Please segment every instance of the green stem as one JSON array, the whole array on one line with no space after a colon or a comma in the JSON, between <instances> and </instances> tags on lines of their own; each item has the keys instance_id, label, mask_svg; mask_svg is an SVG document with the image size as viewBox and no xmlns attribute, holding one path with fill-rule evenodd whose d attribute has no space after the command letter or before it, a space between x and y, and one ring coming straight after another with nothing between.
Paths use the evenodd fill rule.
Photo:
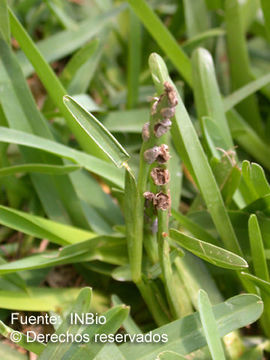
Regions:
<instances>
[{"instance_id":1,"label":"green stem","mask_svg":"<svg viewBox=\"0 0 270 360\"><path fill-rule=\"evenodd\" d=\"M154 285L154 283L148 280L144 279L141 280L141 281L136 284L138 288L154 319L158 326L161 326L167 323L171 320L168 313L167 312L166 305L163 300L162 296Z\"/></svg>"}]
</instances>

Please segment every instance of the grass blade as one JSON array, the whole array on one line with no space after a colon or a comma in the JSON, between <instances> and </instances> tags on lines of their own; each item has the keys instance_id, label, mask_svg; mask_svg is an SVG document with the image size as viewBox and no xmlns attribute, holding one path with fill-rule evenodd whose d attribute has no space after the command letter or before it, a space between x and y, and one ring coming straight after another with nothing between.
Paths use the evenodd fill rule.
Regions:
<instances>
[{"instance_id":1,"label":"grass blade","mask_svg":"<svg viewBox=\"0 0 270 360\"><path fill-rule=\"evenodd\" d=\"M256 276L269 284L269 274L268 270L262 236L256 215L254 214L250 216L248 224L250 245L251 249L251 253L253 264L253 268ZM264 312L261 319L261 322L266 334L270 334L269 328L270 310L270 296L262 291L262 299L265 305Z\"/></svg>"},{"instance_id":2,"label":"grass blade","mask_svg":"<svg viewBox=\"0 0 270 360\"><path fill-rule=\"evenodd\" d=\"M141 63L142 47L142 42L141 40L142 36L142 32L141 25L139 20L132 10L130 8L129 15L130 24L129 33L128 61L127 98L127 108L133 108L137 105L139 90L139 80Z\"/></svg>"},{"instance_id":3,"label":"grass blade","mask_svg":"<svg viewBox=\"0 0 270 360\"><path fill-rule=\"evenodd\" d=\"M191 75L191 67L190 62L188 58L172 35L158 17L152 10L145 0L128 0L128 2L131 6L134 11L141 20L149 32L159 45L161 48L168 56L180 74L186 81L190 86L192 82Z\"/></svg>"},{"instance_id":4,"label":"grass blade","mask_svg":"<svg viewBox=\"0 0 270 360\"><path fill-rule=\"evenodd\" d=\"M204 49L199 49L194 52L192 57L194 90L198 116L200 120L204 117L210 117L214 122L218 130L222 137L221 141L215 141L215 147L219 147L224 148L224 143L226 147L224 150L227 150L233 148L233 143L224 110L222 100L217 81L215 73L214 64L210 53Z\"/></svg>"},{"instance_id":5,"label":"grass blade","mask_svg":"<svg viewBox=\"0 0 270 360\"><path fill-rule=\"evenodd\" d=\"M79 49L97 34L122 11L126 8L126 4L124 4L119 7L115 8L104 13L94 19L88 19L78 24L78 30L68 30L62 31L43 40L37 42L37 48L42 55L46 62L50 63L61 59ZM18 60L23 70L25 76L27 77L33 73L34 69L29 61L23 52L18 52Z\"/></svg>"},{"instance_id":6,"label":"grass blade","mask_svg":"<svg viewBox=\"0 0 270 360\"><path fill-rule=\"evenodd\" d=\"M102 160L89 155L77 150L72 149L64 145L33 135L20 131L0 127L0 142L6 142L11 143L18 144L42 150L70 160L75 162L89 171L94 173L103 177L114 184L118 187L123 188L124 184L123 180L123 174L117 169L112 165Z\"/></svg>"},{"instance_id":7,"label":"grass blade","mask_svg":"<svg viewBox=\"0 0 270 360\"><path fill-rule=\"evenodd\" d=\"M0 53L1 57L0 64L1 102L6 119L9 126L14 129L36 134L45 138L53 139L48 124L39 111L26 81L14 54L4 40L0 38ZM68 176L56 177L42 174L31 174L30 177L35 190L38 195L46 214L51 218L55 220L64 222L87 228L88 224L85 217L79 200L72 185ZM24 148L19 148L24 160L31 163L50 163L54 165L61 164L61 160L47 154L42 155L38 152L34 152Z\"/></svg>"},{"instance_id":8,"label":"grass blade","mask_svg":"<svg viewBox=\"0 0 270 360\"><path fill-rule=\"evenodd\" d=\"M37 341L28 341L28 339L26 335L22 333L20 333L21 335L21 340L18 342L16 343L19 345L23 348L35 354L39 355L45 348L45 344ZM10 339L10 335L12 334L13 330L13 329L4 324L1 320L0 323L0 331L1 335L8 339Z\"/></svg>"},{"instance_id":9,"label":"grass blade","mask_svg":"<svg viewBox=\"0 0 270 360\"><path fill-rule=\"evenodd\" d=\"M81 290L76 300L73 304L71 310L67 316L66 316L56 332L57 335L68 333L76 335L75 334L81 331L84 326L79 324L77 325L71 324L70 317L72 313L78 314L80 316L85 313L90 312L90 306L92 298L92 289L86 287ZM67 352L70 347L71 349L72 343L68 342L58 343L50 342L42 353L39 359L49 359L56 358L61 359L65 352Z\"/></svg>"},{"instance_id":10,"label":"grass blade","mask_svg":"<svg viewBox=\"0 0 270 360\"><path fill-rule=\"evenodd\" d=\"M264 16L265 25L266 31L269 39L270 41L270 5L268 0L260 0Z\"/></svg>"},{"instance_id":11,"label":"grass blade","mask_svg":"<svg viewBox=\"0 0 270 360\"><path fill-rule=\"evenodd\" d=\"M200 290L198 298L198 304L200 316L204 332L213 360L225 360L225 356L221 341L219 335L218 331L218 327L212 308L210 301L207 294L204 290Z\"/></svg>"},{"instance_id":12,"label":"grass blade","mask_svg":"<svg viewBox=\"0 0 270 360\"><path fill-rule=\"evenodd\" d=\"M132 318L130 314L129 314L127 318L123 323L123 326L127 333L132 334L137 334L142 333L142 332ZM123 301L116 295L112 295L112 302L114 306L119 305L123 305Z\"/></svg>"},{"instance_id":13,"label":"grass blade","mask_svg":"<svg viewBox=\"0 0 270 360\"><path fill-rule=\"evenodd\" d=\"M245 272L241 272L241 276L242 276L249 281L257 286L264 292L268 295L269 298L270 294L270 282L268 282L256 276Z\"/></svg>"},{"instance_id":14,"label":"grass blade","mask_svg":"<svg viewBox=\"0 0 270 360\"><path fill-rule=\"evenodd\" d=\"M184 0L184 5L185 19L187 30L188 39L190 39L195 36L200 34L207 30L210 27L209 20L208 12L206 7L205 0L200 0L195 3L188 0Z\"/></svg>"},{"instance_id":15,"label":"grass blade","mask_svg":"<svg viewBox=\"0 0 270 360\"><path fill-rule=\"evenodd\" d=\"M59 80L34 43L16 17L11 10L9 10L11 27L12 32L24 52L35 68L36 72L51 98L52 98L56 106L57 106L67 122L68 125L83 149L88 152L104 159L104 154L97 146L94 141L87 136L77 122L74 122L73 117L67 109L63 102L63 98L67 93L63 86Z\"/></svg>"},{"instance_id":16,"label":"grass blade","mask_svg":"<svg viewBox=\"0 0 270 360\"><path fill-rule=\"evenodd\" d=\"M99 42L98 40L92 40L92 41L88 43L76 52L67 64L62 72L59 77L64 87L67 88L70 84L77 71L91 58L98 48Z\"/></svg>"},{"instance_id":17,"label":"grass blade","mask_svg":"<svg viewBox=\"0 0 270 360\"><path fill-rule=\"evenodd\" d=\"M263 242L260 229L256 215L255 216L254 214L250 216L248 224L249 231L249 235L253 265L255 274L257 276L264 280L269 282L269 274L266 260Z\"/></svg>"},{"instance_id":18,"label":"grass blade","mask_svg":"<svg viewBox=\"0 0 270 360\"><path fill-rule=\"evenodd\" d=\"M270 150L269 146L256 132L249 124L245 122L243 118L236 112L236 111L232 110L227 113L227 117L230 129L233 137L236 142L241 145L246 152L254 157L258 161L267 169L270 170Z\"/></svg>"},{"instance_id":19,"label":"grass blade","mask_svg":"<svg viewBox=\"0 0 270 360\"><path fill-rule=\"evenodd\" d=\"M189 53L190 53L194 50L199 46L200 46L206 41L213 38L214 37L224 36L226 31L220 28L215 28L200 33L191 38L183 43L182 46L183 50Z\"/></svg>"},{"instance_id":20,"label":"grass blade","mask_svg":"<svg viewBox=\"0 0 270 360\"><path fill-rule=\"evenodd\" d=\"M232 83L232 89L235 90L247 84L253 80L250 67L243 25L242 21L240 3L236 0L226 0L225 5L225 12L227 35L228 54L230 62L230 68ZM251 125L253 129L263 136L264 132L257 104L254 95L251 95L239 104L237 108L246 121Z\"/></svg>"},{"instance_id":21,"label":"grass blade","mask_svg":"<svg viewBox=\"0 0 270 360\"><path fill-rule=\"evenodd\" d=\"M135 283L139 282L141 278L142 253L143 249L143 218L139 212L139 211L143 211L143 203L141 198L141 194L139 194L136 181L133 175L130 171L126 170L125 181L125 192L124 209L126 228L127 244L128 248L129 260L131 268L132 278ZM136 219L134 219L134 215L138 215Z\"/></svg>"},{"instance_id":22,"label":"grass blade","mask_svg":"<svg viewBox=\"0 0 270 360\"><path fill-rule=\"evenodd\" d=\"M165 351L167 352L163 352L158 355L157 360L185 360L186 358L178 354L171 351Z\"/></svg>"},{"instance_id":23,"label":"grass blade","mask_svg":"<svg viewBox=\"0 0 270 360\"><path fill-rule=\"evenodd\" d=\"M171 351L185 355L190 353L206 345L206 341L203 332L202 326L199 318L199 314L195 313L154 330L153 334L168 334L168 343L159 345L155 344L134 344L128 343L120 346L120 350L127 359L132 360L155 360L158 355L163 351ZM249 294L243 294L232 298L223 303L213 306L213 311L218 327L218 332L221 337L228 333L249 323L256 321L263 311L263 304L261 300L258 296Z\"/></svg>"},{"instance_id":24,"label":"grass blade","mask_svg":"<svg viewBox=\"0 0 270 360\"><path fill-rule=\"evenodd\" d=\"M104 152L115 164L117 167L121 167L128 160L129 156L125 150L120 144L106 128L90 113L81 106L73 99L69 96L64 96L64 102L66 106L74 118L83 130Z\"/></svg>"},{"instance_id":25,"label":"grass blade","mask_svg":"<svg viewBox=\"0 0 270 360\"><path fill-rule=\"evenodd\" d=\"M2 35L7 43L10 44L10 27L8 13L7 1L5 0L1 0L0 3L0 31L2 34Z\"/></svg>"},{"instance_id":26,"label":"grass blade","mask_svg":"<svg viewBox=\"0 0 270 360\"><path fill-rule=\"evenodd\" d=\"M267 74L251 82L239 89L235 91L224 99L224 109L226 112L230 110L242 101L252 94L259 90L270 82L270 74Z\"/></svg>"},{"instance_id":27,"label":"grass blade","mask_svg":"<svg viewBox=\"0 0 270 360\"><path fill-rule=\"evenodd\" d=\"M217 244L217 240L208 232L201 226L199 225L187 216L180 213L173 209L172 210L172 216L178 221L180 225L190 232L193 236L198 238L208 243Z\"/></svg>"},{"instance_id":28,"label":"grass blade","mask_svg":"<svg viewBox=\"0 0 270 360\"><path fill-rule=\"evenodd\" d=\"M62 311L74 301L77 296L79 292L79 288L56 288L34 287L28 287L29 293L28 295L23 291L12 291L0 290L0 304L1 308L13 310L15 309L19 311L43 311L47 312L51 311L60 312Z\"/></svg>"},{"instance_id":29,"label":"grass blade","mask_svg":"<svg viewBox=\"0 0 270 360\"><path fill-rule=\"evenodd\" d=\"M178 94L178 105L176 109L175 121L173 121L172 130L172 134L175 146L181 157L184 161L190 172L193 176L201 192L207 207L212 217L214 223L227 249L241 255L241 250L239 245L223 201L217 184L195 130L180 96ZM159 86L163 86L164 81L171 81L165 64L159 55L155 54L151 54L150 61L152 72L156 75L154 80Z\"/></svg>"},{"instance_id":30,"label":"grass blade","mask_svg":"<svg viewBox=\"0 0 270 360\"><path fill-rule=\"evenodd\" d=\"M217 266L235 270L239 270L242 268L247 268L248 266L247 262L239 256L233 253L211 244L202 241L193 237L189 236L174 229L170 229L170 237L179 244L183 247L199 257Z\"/></svg>"},{"instance_id":31,"label":"grass blade","mask_svg":"<svg viewBox=\"0 0 270 360\"><path fill-rule=\"evenodd\" d=\"M65 11L60 5L59 3L54 0L44 0L51 11L56 17L59 21L62 26L67 29L73 30L77 28L77 26L75 22L73 20Z\"/></svg>"},{"instance_id":32,"label":"grass blade","mask_svg":"<svg viewBox=\"0 0 270 360\"><path fill-rule=\"evenodd\" d=\"M21 173L38 173L54 175L62 175L67 174L71 172L76 171L80 169L80 165L59 165L39 164L25 164L21 165L17 165L6 167L2 167L0 170L0 177L3 176L7 176L16 174Z\"/></svg>"},{"instance_id":33,"label":"grass blade","mask_svg":"<svg viewBox=\"0 0 270 360\"><path fill-rule=\"evenodd\" d=\"M63 245L70 244L86 240L91 238L96 235L92 232L70 226L63 224L24 212L4 206L0 206L0 223L5 226L10 228L41 239L45 238L52 242L56 244Z\"/></svg>"}]
</instances>

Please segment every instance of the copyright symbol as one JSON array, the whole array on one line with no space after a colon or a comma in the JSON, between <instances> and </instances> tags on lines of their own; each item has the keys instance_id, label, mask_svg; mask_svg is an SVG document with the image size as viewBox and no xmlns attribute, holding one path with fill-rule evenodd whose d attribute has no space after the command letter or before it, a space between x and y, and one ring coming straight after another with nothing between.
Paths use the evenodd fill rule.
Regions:
<instances>
[{"instance_id":1,"label":"copyright symbol","mask_svg":"<svg viewBox=\"0 0 270 360\"><path fill-rule=\"evenodd\" d=\"M22 334L20 332L14 331L10 334L10 340L13 342L18 343L20 342L22 338Z\"/></svg>"}]
</instances>

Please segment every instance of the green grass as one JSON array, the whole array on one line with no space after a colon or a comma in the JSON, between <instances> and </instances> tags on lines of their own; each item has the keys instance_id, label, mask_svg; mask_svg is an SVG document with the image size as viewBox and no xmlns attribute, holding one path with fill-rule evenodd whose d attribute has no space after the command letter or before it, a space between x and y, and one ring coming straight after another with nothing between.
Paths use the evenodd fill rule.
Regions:
<instances>
[{"instance_id":1,"label":"green grass","mask_svg":"<svg viewBox=\"0 0 270 360\"><path fill-rule=\"evenodd\" d=\"M29 359L32 352L40 359L104 360L261 359L270 355L270 287L268 261L270 257L270 106L269 25L270 9L267 1L207 0L190 1L116 0L65 1L61 0L0 0L0 270L0 359ZM26 325L10 322L14 311L26 315L58 315L59 323L42 329L52 341L27 340ZM69 319L71 313L97 315L95 324L72 324ZM67 333L84 338L84 345L74 341L59 341L59 335ZM13 329L18 331L20 352L10 346ZM98 316L107 320L98 324Z\"/></svg>"}]
</instances>

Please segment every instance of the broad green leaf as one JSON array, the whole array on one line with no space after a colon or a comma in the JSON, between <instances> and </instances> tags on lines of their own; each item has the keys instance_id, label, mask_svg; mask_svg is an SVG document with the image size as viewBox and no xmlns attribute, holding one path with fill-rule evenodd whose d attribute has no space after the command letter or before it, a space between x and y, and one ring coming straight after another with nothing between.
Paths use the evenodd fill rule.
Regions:
<instances>
[{"instance_id":1,"label":"broad green leaf","mask_svg":"<svg viewBox=\"0 0 270 360\"><path fill-rule=\"evenodd\" d=\"M64 310L67 306L73 302L79 293L80 289L76 288L69 288L65 289L61 288L55 288L29 287L29 295L22 291L12 291L0 290L0 307L6 309L22 311L51 311L60 312Z\"/></svg>"},{"instance_id":2,"label":"broad green leaf","mask_svg":"<svg viewBox=\"0 0 270 360\"><path fill-rule=\"evenodd\" d=\"M186 355L206 345L206 340L203 334L203 330L199 318L199 314L195 313L161 327L153 331L152 334L166 334L168 338L168 342L155 344L141 344L137 343L133 344L130 343L121 345L120 350L127 359L132 360L155 360L160 353L166 351L172 351L184 355ZM222 337L234 330L242 327L257 320L263 312L263 304L261 300L258 296L249 294L244 294L228 299L226 302L213 306L213 311L218 327L219 335Z\"/></svg>"},{"instance_id":3,"label":"broad green leaf","mask_svg":"<svg viewBox=\"0 0 270 360\"><path fill-rule=\"evenodd\" d=\"M79 242L87 240L94 237L96 235L89 231L73 227L50 220L24 212L10 208L2 206L0 206L0 222L1 224L16 230L41 239L47 239L52 242L61 245L70 244Z\"/></svg>"},{"instance_id":4,"label":"broad green leaf","mask_svg":"<svg viewBox=\"0 0 270 360\"><path fill-rule=\"evenodd\" d=\"M248 266L247 262L241 257L231 252L224 249L208 243L202 241L193 237L189 236L174 229L170 229L170 237L175 241L188 250L197 256L217 266L221 267L235 270L239 270L242 268L247 268Z\"/></svg>"},{"instance_id":5,"label":"broad green leaf","mask_svg":"<svg viewBox=\"0 0 270 360\"><path fill-rule=\"evenodd\" d=\"M117 167L121 167L128 160L129 156L125 150L120 144L104 126L90 113L81 106L73 99L69 96L64 96L64 102L66 106L74 118L86 134L96 142L96 143L106 154L115 164Z\"/></svg>"},{"instance_id":6,"label":"broad green leaf","mask_svg":"<svg viewBox=\"0 0 270 360\"><path fill-rule=\"evenodd\" d=\"M56 142L23 132L5 128L0 126L0 141L5 142L17 144L42 150L73 161L88 170L94 173L103 177L117 186L123 189L123 176L121 172L113 166L100 159L99 159L87 154Z\"/></svg>"},{"instance_id":7,"label":"broad green leaf","mask_svg":"<svg viewBox=\"0 0 270 360\"><path fill-rule=\"evenodd\" d=\"M212 308L210 301L207 294L204 290L200 290L198 297L198 305L200 317L205 337L212 356L212 360L225 360L225 356L220 337L218 331L218 327Z\"/></svg>"},{"instance_id":8,"label":"broad green leaf","mask_svg":"<svg viewBox=\"0 0 270 360\"><path fill-rule=\"evenodd\" d=\"M40 342L35 341L31 342L27 341L27 336L24 334L20 332L21 338L22 339L18 342L16 343L19 345L23 348L34 353L39 355L44 349L45 348L45 344ZM8 339L10 339L10 335L11 333L12 335L13 329L4 324L1 320L0 323L0 331L1 335ZM12 360L15 358L11 358ZM1 351L0 353L1 355Z\"/></svg>"},{"instance_id":9,"label":"broad green leaf","mask_svg":"<svg viewBox=\"0 0 270 360\"><path fill-rule=\"evenodd\" d=\"M223 102L224 108L226 112L230 110L242 101L252 94L259 90L270 82L270 74L267 74L251 82L239 89L235 91L231 94L226 97Z\"/></svg>"},{"instance_id":10,"label":"broad green leaf","mask_svg":"<svg viewBox=\"0 0 270 360\"><path fill-rule=\"evenodd\" d=\"M191 67L189 59L183 51L175 39L169 31L150 7L145 0L127 0L136 14L141 20L149 32L156 41L161 48L167 55L174 65L180 74L182 75L190 86L192 82L191 75Z\"/></svg>"},{"instance_id":11,"label":"broad green leaf","mask_svg":"<svg viewBox=\"0 0 270 360\"><path fill-rule=\"evenodd\" d=\"M229 250L241 255L241 250L234 232L218 187L211 169L189 116L179 95L178 96L178 104L176 107L175 121L173 121L172 130L172 134L175 146L177 150L194 179L196 181L216 227L224 243ZM170 80L166 65L159 55L152 54L149 60L152 71L154 82L163 87L163 82Z\"/></svg>"},{"instance_id":12,"label":"broad green leaf","mask_svg":"<svg viewBox=\"0 0 270 360\"><path fill-rule=\"evenodd\" d=\"M2 167L0 170L0 177L3 176L7 176L19 173L37 173L55 175L63 175L80 169L80 165L59 165L39 164L25 164L21 165L16 165L8 167Z\"/></svg>"}]
</instances>

